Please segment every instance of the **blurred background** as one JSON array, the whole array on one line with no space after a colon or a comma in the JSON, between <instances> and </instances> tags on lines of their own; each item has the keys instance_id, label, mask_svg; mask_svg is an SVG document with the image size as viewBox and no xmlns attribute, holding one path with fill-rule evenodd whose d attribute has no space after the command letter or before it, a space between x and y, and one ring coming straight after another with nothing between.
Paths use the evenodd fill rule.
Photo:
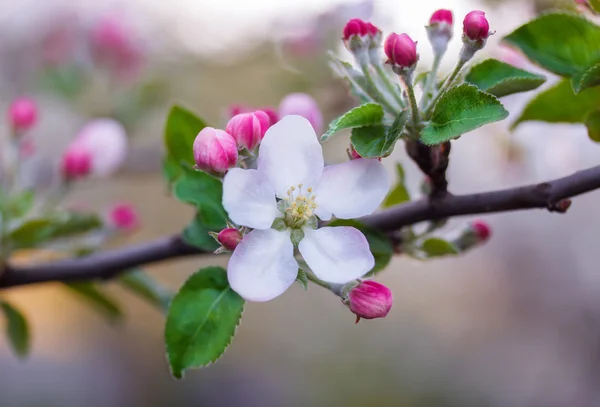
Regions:
<instances>
[{"instance_id":1,"label":"blurred background","mask_svg":"<svg viewBox=\"0 0 600 407\"><path fill-rule=\"evenodd\" d=\"M494 235L485 246L460 257L426 262L397 257L379 279L393 290L395 301L388 318L354 324L354 316L333 295L313 285L305 293L299 284L272 302L248 304L236 337L225 356L212 367L188 372L182 382L171 379L165 357L162 313L110 283L110 289L126 311L125 321L112 325L55 283L8 290L1 293L28 315L33 331L33 350L27 361L16 360L0 335L0 407L159 406L488 406L509 407L600 406L600 274L596 251L600 194L594 193L576 199L567 215L554 215L541 210L486 216ZM525 59L498 45L501 37L544 10L554 7L574 8L571 1L531 0L430 0L417 2L382 0L305 0L301 2L270 0L168 0L89 1L85 0L0 0L0 110L5 112L12 99L24 94L39 101L40 121L31 134L36 146L35 158L28 164L33 177L55 173L61 152L83 124L94 118L110 117L124 124L130 141L127 162L114 178L81 182L70 196L70 203L100 210L117 201L129 201L139 210L142 227L117 245L140 242L180 231L192 217L193 211L169 196L161 175L162 131L170 104L181 102L217 127L224 126L234 106L273 107L289 92L305 92L317 99L326 123L355 104L344 85L328 68L328 50L350 59L339 38L344 23L353 16L370 20L385 32L406 32L419 41L420 69L426 70L432 58L424 27L434 10L448 7L455 12L455 38L441 68L449 72L460 47L460 27L463 16L472 9L485 10L495 34L479 57L492 56L534 71ZM525 123L512 133L507 130L511 119L472 133L454 143L449 173L451 192L464 193L495 189L562 176L599 163L600 148L589 141L584 127ZM189 274L206 264L225 263L225 259L194 258L148 266L147 271L175 290ZM391 172L396 160L405 165L411 190L416 194L422 177L400 147L386 162ZM325 145L329 162L346 160L347 135ZM533 93L504 98L513 119ZM448 233L464 227L467 218L451 220Z\"/></svg>"}]
</instances>

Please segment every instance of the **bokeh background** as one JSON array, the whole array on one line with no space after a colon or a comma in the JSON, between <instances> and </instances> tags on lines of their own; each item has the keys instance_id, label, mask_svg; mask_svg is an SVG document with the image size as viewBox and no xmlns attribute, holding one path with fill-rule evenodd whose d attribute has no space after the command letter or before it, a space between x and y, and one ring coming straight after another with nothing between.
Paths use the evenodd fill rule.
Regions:
<instances>
[{"instance_id":1,"label":"bokeh background","mask_svg":"<svg viewBox=\"0 0 600 407\"><path fill-rule=\"evenodd\" d=\"M183 381L170 378L163 343L163 314L114 284L107 284L128 315L123 322L113 325L56 283L8 290L1 293L28 315L33 331L33 351L25 361L16 359L0 336L0 407L298 406L583 407L600 406L600 271L597 258L600 195L593 193L576 199L567 216L539 210L486 216L494 237L481 248L456 258L424 262L398 257L378 279L393 289L395 304L387 319L354 323L354 317L333 295L313 285L305 293L298 284L273 302L248 304L233 344L217 365L187 373ZM40 121L32 135L38 146L31 172L55 168L61 152L84 122L97 117L113 117L125 124L131 141L127 163L113 179L81 182L69 197L69 203L101 210L114 202L129 201L139 210L143 227L117 245L140 242L180 231L192 217L192 210L168 196L161 174L162 134L168 107L177 100L217 126L225 125L231 105L274 106L289 92L307 92L317 100L327 122L355 103L328 68L328 50L349 58L339 39L344 22L353 17L369 19L386 32L406 32L419 42L422 70L432 61L424 26L436 8L452 8L456 18L455 38L441 68L450 70L460 47L460 21L472 9L485 10L495 34L479 57L492 56L535 70L525 60L498 45L500 38L548 7L573 7L570 1L372 0L355 1L329 0L282 1L278 0L145 0L111 1L65 0L0 0L0 111L14 98L25 93L40 103ZM454 143L449 171L451 192L464 193L494 189L566 175L600 161L600 148L589 141L584 127L526 123L510 134L509 119L469 134ZM95 26L106 20L117 21L133 43L119 62L90 58L89 48ZM145 269L175 290L189 274L206 264L225 264L226 260L202 257L151 265ZM391 171L396 160L405 164L411 189L416 195L421 176L400 147L386 162ZM341 136L325 147L329 162L346 160L347 136ZM504 98L513 119L533 93ZM469 219L450 221L447 233L461 229Z\"/></svg>"}]
</instances>

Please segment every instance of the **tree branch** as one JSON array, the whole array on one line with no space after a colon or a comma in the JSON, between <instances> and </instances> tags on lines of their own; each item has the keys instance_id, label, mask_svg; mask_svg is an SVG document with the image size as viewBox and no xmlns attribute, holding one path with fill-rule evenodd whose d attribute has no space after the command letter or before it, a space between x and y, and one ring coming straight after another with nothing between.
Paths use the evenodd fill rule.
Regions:
<instances>
[{"instance_id":1,"label":"tree branch","mask_svg":"<svg viewBox=\"0 0 600 407\"><path fill-rule=\"evenodd\" d=\"M600 165L556 180L542 183L490 192L466 195L445 195L437 199L424 199L403 204L360 219L364 223L385 232L392 231L423 221L459 216L508 211L538 208L544 208L552 211L565 212L568 207L567 199L600 188ZM5 288L29 284L53 281L69 281L103 279L109 279L134 267L154 262L180 257L206 253L185 243L180 236L171 236L146 243L107 251L80 258L57 261L38 265L18 267L8 265L0 277L0 288Z\"/></svg>"}]
</instances>

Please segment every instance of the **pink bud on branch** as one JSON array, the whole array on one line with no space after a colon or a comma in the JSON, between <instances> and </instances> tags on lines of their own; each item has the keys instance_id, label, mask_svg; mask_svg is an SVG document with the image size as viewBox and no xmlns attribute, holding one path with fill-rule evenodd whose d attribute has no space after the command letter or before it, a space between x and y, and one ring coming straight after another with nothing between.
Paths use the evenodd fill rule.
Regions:
<instances>
[{"instance_id":1,"label":"pink bud on branch","mask_svg":"<svg viewBox=\"0 0 600 407\"><path fill-rule=\"evenodd\" d=\"M208 172L219 173L223 173L237 164L238 154L236 140L229 134L222 130L215 129L211 127L207 127L200 131L193 144L193 155L198 168Z\"/></svg>"},{"instance_id":2,"label":"pink bud on branch","mask_svg":"<svg viewBox=\"0 0 600 407\"><path fill-rule=\"evenodd\" d=\"M222 230L218 233L217 237L217 241L226 249L232 252L242 240L242 234L238 229L230 227Z\"/></svg>"},{"instance_id":3,"label":"pink bud on branch","mask_svg":"<svg viewBox=\"0 0 600 407\"><path fill-rule=\"evenodd\" d=\"M108 215L108 221L111 225L117 229L125 231L130 231L138 228L140 224L139 217L136 210L132 205L126 203L122 203L114 206L110 211Z\"/></svg>"},{"instance_id":4,"label":"pink bud on branch","mask_svg":"<svg viewBox=\"0 0 600 407\"><path fill-rule=\"evenodd\" d=\"M388 314L392 306L393 298L391 290L384 285L371 280L364 280L350 290L345 301L349 308L357 317L356 322L361 318L368 319L383 318Z\"/></svg>"},{"instance_id":5,"label":"pink bud on branch","mask_svg":"<svg viewBox=\"0 0 600 407\"><path fill-rule=\"evenodd\" d=\"M485 221L479 220L471 222L470 227L473 231L480 242L485 242L490 238L491 234L491 228Z\"/></svg>"},{"instance_id":6,"label":"pink bud on branch","mask_svg":"<svg viewBox=\"0 0 600 407\"><path fill-rule=\"evenodd\" d=\"M271 121L268 115L262 111L257 111L253 113L242 113L235 116L227 123L225 131L231 135L236 141L238 146L250 150L254 150L263 138L266 131L270 126Z\"/></svg>"},{"instance_id":7,"label":"pink bud on branch","mask_svg":"<svg viewBox=\"0 0 600 407\"><path fill-rule=\"evenodd\" d=\"M417 53L417 43L412 40L407 34L390 33L386 39L384 45L384 51L388 58L387 63L397 68L408 69L412 69L415 65L419 57Z\"/></svg>"},{"instance_id":8,"label":"pink bud on branch","mask_svg":"<svg viewBox=\"0 0 600 407\"><path fill-rule=\"evenodd\" d=\"M31 128L37 121L38 112L37 105L34 100L25 97L21 97L14 100L9 107L8 112L8 120L11 127L18 132L25 131Z\"/></svg>"},{"instance_id":9,"label":"pink bud on branch","mask_svg":"<svg viewBox=\"0 0 600 407\"><path fill-rule=\"evenodd\" d=\"M348 21L345 26L343 30L343 35L342 39L345 41L349 41L354 37L363 37L367 35L369 27L367 25L362 19L355 18Z\"/></svg>"},{"instance_id":10,"label":"pink bud on branch","mask_svg":"<svg viewBox=\"0 0 600 407\"><path fill-rule=\"evenodd\" d=\"M435 53L439 58L447 49L448 43L453 35L453 14L451 10L441 9L433 13L430 19L430 24L427 28L428 37Z\"/></svg>"},{"instance_id":11,"label":"pink bud on branch","mask_svg":"<svg viewBox=\"0 0 600 407\"><path fill-rule=\"evenodd\" d=\"M71 181L85 177L90 173L92 166L92 155L88 150L72 145L67 149L63 155L61 165L61 170L64 180Z\"/></svg>"},{"instance_id":12,"label":"pink bud on branch","mask_svg":"<svg viewBox=\"0 0 600 407\"><path fill-rule=\"evenodd\" d=\"M436 24L443 23L447 24L451 26L453 25L453 14L451 10L441 9L439 9L433 13L430 19L430 25Z\"/></svg>"},{"instance_id":13,"label":"pink bud on branch","mask_svg":"<svg viewBox=\"0 0 600 407\"><path fill-rule=\"evenodd\" d=\"M489 23L485 16L485 12L477 10L474 10L467 14L463 22L463 34L471 40L474 41L479 41L484 40L488 38L490 34L489 27Z\"/></svg>"}]
</instances>

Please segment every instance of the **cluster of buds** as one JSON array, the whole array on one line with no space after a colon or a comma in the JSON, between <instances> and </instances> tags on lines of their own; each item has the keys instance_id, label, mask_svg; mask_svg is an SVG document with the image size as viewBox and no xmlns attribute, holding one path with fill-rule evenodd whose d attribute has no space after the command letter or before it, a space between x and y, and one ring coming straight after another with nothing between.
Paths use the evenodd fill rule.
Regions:
<instances>
[{"instance_id":1,"label":"cluster of buds","mask_svg":"<svg viewBox=\"0 0 600 407\"><path fill-rule=\"evenodd\" d=\"M354 54L361 65L365 65L368 64L369 60L373 61L378 57L376 50L381 46L382 34L381 30L371 23L357 18L350 20L344 27L342 39L347 49Z\"/></svg>"},{"instance_id":2,"label":"cluster of buds","mask_svg":"<svg viewBox=\"0 0 600 407\"><path fill-rule=\"evenodd\" d=\"M447 49L448 43L453 35L453 22L454 20L452 10L440 9L433 13L430 19L429 24L426 28L428 36L433 48L435 54L440 56L444 54Z\"/></svg>"},{"instance_id":3,"label":"cluster of buds","mask_svg":"<svg viewBox=\"0 0 600 407\"><path fill-rule=\"evenodd\" d=\"M342 291L342 300L356 316L356 324L361 318L368 319L384 318L390 312L393 302L393 298L391 290L384 285L371 280L358 280L347 285Z\"/></svg>"},{"instance_id":4,"label":"cluster of buds","mask_svg":"<svg viewBox=\"0 0 600 407\"><path fill-rule=\"evenodd\" d=\"M453 243L461 252L472 248L487 242L491 236L491 229L488 223L481 220L475 220L468 225L458 238L453 241Z\"/></svg>"},{"instance_id":5,"label":"cluster of buds","mask_svg":"<svg viewBox=\"0 0 600 407\"><path fill-rule=\"evenodd\" d=\"M237 164L238 156L238 149L235 138L225 131L209 127L204 127L197 136L193 144L193 153L196 164L199 169L212 173L222 174Z\"/></svg>"}]
</instances>

